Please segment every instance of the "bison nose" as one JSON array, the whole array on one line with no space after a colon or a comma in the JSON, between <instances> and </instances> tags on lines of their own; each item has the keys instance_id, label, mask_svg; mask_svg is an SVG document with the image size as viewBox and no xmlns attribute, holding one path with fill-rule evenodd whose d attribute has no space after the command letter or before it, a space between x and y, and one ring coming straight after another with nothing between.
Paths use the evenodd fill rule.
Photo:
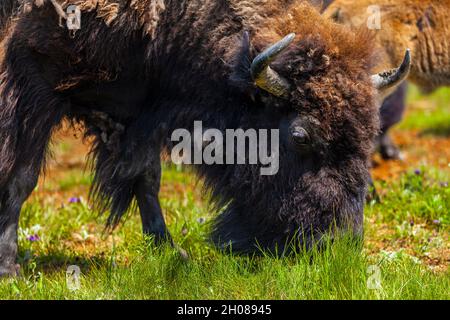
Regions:
<instances>
[{"instance_id":1,"label":"bison nose","mask_svg":"<svg viewBox=\"0 0 450 320\"><path fill-rule=\"evenodd\" d=\"M310 137L307 131L302 127L295 127L292 132L292 138L295 144L300 145L306 145L310 144Z\"/></svg>"}]
</instances>

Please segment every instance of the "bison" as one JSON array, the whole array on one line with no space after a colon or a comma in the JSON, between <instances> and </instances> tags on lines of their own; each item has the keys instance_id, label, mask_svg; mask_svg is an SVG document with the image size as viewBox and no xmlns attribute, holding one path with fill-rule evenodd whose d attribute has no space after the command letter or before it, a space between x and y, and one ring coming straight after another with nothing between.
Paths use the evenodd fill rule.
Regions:
<instances>
[{"instance_id":1,"label":"bison","mask_svg":"<svg viewBox=\"0 0 450 320\"><path fill-rule=\"evenodd\" d=\"M402 82L409 72L410 57L408 52L400 68L372 75L374 61L371 35L364 32L351 32L339 25L327 21L312 7L303 1L275 0L222 1L208 0L171 1L167 0L73 0L62 2L40 0L32 4L12 21L11 29L2 45L5 51L1 67L0 90L0 275L16 274L17 230L21 207L34 188L45 163L48 146L52 133L64 119L85 125L86 134L94 140L92 148L94 179L90 198L100 212L109 212L108 227L114 227L136 200L142 220L144 233L153 237L156 242L172 242L158 199L161 174L160 153L174 146L168 138L178 128L191 130L195 121L200 119L205 127L221 130L260 128L279 130L279 172L275 175L260 175L261 164L225 165L194 165L195 170L204 180L217 210L221 211L213 225L211 239L219 248L241 254L253 254L265 250L276 253L287 252L298 246L308 247L320 242L323 236L339 230L351 232L357 239L363 234L363 210L369 176L369 161L374 139L379 130L378 101ZM76 5L82 12L81 30L68 30L64 25L68 6Z\"/></svg>"},{"instance_id":2,"label":"bison","mask_svg":"<svg viewBox=\"0 0 450 320\"><path fill-rule=\"evenodd\" d=\"M450 45L448 41L450 37L450 0L435 1L431 0L364 0L360 1L348 0L335 0L328 8L324 14L326 18L331 18L335 21L350 26L356 26L367 25L369 18L375 13L369 6L376 6L381 9L381 26L377 33L377 42L381 52L384 67L393 66L402 59L403 48L408 47L412 49L413 62L410 75L408 80L417 85L426 93L431 92L441 86L450 86ZM388 134L389 129L401 120L405 109L405 86L401 87L392 97L387 100L381 110L383 132L380 138L380 152L386 159L398 158L399 154L398 148L393 144Z\"/></svg>"}]
</instances>

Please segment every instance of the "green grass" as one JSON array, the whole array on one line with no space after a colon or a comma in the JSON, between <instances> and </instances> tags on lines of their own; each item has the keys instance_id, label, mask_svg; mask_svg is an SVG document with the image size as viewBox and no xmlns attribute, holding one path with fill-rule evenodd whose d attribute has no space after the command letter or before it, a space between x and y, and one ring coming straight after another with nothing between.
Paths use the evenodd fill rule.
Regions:
<instances>
[{"instance_id":1,"label":"green grass","mask_svg":"<svg viewBox=\"0 0 450 320\"><path fill-rule=\"evenodd\" d=\"M43 206L34 202L27 204L23 214L20 237L22 277L0 283L0 297L12 299L229 299L449 299L450 278L448 272L435 273L412 256L401 251L370 254L344 239L328 245L324 252L305 252L291 258L279 259L271 257L255 258L242 258L219 253L207 244L208 223L202 223L201 218L210 218L204 207L195 205L193 192L188 192L187 197L164 201L172 221L170 228L176 242L188 251L190 257L188 261L183 260L175 249L168 248L156 249L142 240L138 217L132 217L112 236L102 235L101 219L96 218L84 201L58 208ZM367 219L380 216L383 222L394 222L399 225L413 217L432 226L433 220L442 219L442 237L448 231L449 193L442 194L441 204L428 211L428 202L433 203L434 185L425 183L425 175L418 176L410 174L384 196L384 202L368 204ZM66 270L69 265L79 265L82 271L79 290L69 291L66 280ZM190 177L177 171L167 171L164 176L167 183L190 182ZM374 272L372 268L379 270L381 286L376 290L367 287ZM83 248L82 243L92 238L101 243L99 247ZM27 235L38 234L40 238L39 242L29 242ZM393 207L405 208L406 215L397 215ZM79 243L75 252L68 242L73 242L75 237ZM420 198L416 207L410 197ZM399 190L404 190L408 190L402 196L398 196ZM369 219L365 226L370 229Z\"/></svg>"},{"instance_id":2,"label":"green grass","mask_svg":"<svg viewBox=\"0 0 450 320\"><path fill-rule=\"evenodd\" d=\"M80 170L76 170L76 173L72 173L65 177L60 180L58 184L59 184L59 190L64 191L68 191L74 188L81 186L90 186L92 182L92 177L91 177L82 173L84 172Z\"/></svg>"},{"instance_id":3,"label":"green grass","mask_svg":"<svg viewBox=\"0 0 450 320\"><path fill-rule=\"evenodd\" d=\"M0 299L450 299L450 274L445 260L439 262L449 249L450 219L450 171L425 166L417 173L413 168L397 182L376 182L381 194L381 201L367 204L365 220L366 239L362 249L344 237L326 247L324 251L313 250L282 259L267 256L255 258L238 257L218 252L207 241L209 223L213 217L192 175L176 167L165 167L161 202L175 242L189 253L189 260L184 260L175 249L165 247L157 249L143 240L138 215L130 216L124 225L111 235L103 232L104 217L97 217L83 198L80 203L68 203L68 196L79 195L92 179L78 170L71 170L63 179L45 184L64 195L59 197L40 194L33 196L23 208L19 234L21 277L0 281ZM433 135L445 136L445 126L449 124L450 90L441 90L429 98L423 98L413 87L409 97L412 107L400 130L421 130ZM69 290L66 271L71 264L81 268L80 287L76 290ZM33 242L28 238L33 235L38 235L40 240Z\"/></svg>"},{"instance_id":4,"label":"green grass","mask_svg":"<svg viewBox=\"0 0 450 320\"><path fill-rule=\"evenodd\" d=\"M427 170L423 168L414 172L410 172L403 176L397 184L383 182L377 183L385 192L382 203L376 203L368 206L366 210L366 215L378 215L382 222L393 223L401 223L405 221L420 221L430 225L437 224L446 228L450 227L450 188L447 183L450 179L450 175L433 170Z\"/></svg>"},{"instance_id":5,"label":"green grass","mask_svg":"<svg viewBox=\"0 0 450 320\"><path fill-rule=\"evenodd\" d=\"M299 255L292 259L258 258L239 258L207 251L197 250L191 254L191 260L185 262L173 249L165 248L157 250L133 242L127 244L134 251L128 266L116 262L117 256L121 254L121 248L117 248L101 261L89 261L89 270L84 269L80 281L80 289L76 291L69 290L66 284L66 275L63 269L50 274L40 270L35 261L30 262L25 279L11 280L0 285L0 291L3 298L38 299L381 299L449 299L449 276L444 274L434 275L407 255L367 257L344 239L320 253L315 251ZM372 270L380 270L380 287L368 287L377 271Z\"/></svg>"},{"instance_id":6,"label":"green grass","mask_svg":"<svg viewBox=\"0 0 450 320\"><path fill-rule=\"evenodd\" d=\"M408 112L413 115L406 118L400 125L400 129L417 129L422 130L427 134L446 136L450 136L450 88L442 88L427 96L422 96L416 86L410 85L407 102L408 104Z\"/></svg>"}]
</instances>

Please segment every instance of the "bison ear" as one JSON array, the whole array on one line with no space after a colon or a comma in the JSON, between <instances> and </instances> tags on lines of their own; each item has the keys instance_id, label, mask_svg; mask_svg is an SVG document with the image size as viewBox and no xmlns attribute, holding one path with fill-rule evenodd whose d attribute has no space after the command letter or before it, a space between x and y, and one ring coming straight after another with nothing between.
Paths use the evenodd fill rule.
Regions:
<instances>
[{"instance_id":1,"label":"bison ear","mask_svg":"<svg viewBox=\"0 0 450 320\"><path fill-rule=\"evenodd\" d=\"M402 84L408 76L411 69L411 54L409 49L407 49L404 59L400 67L392 70L383 72L372 76L372 82L376 89L378 90L379 94L380 101L382 101L396 90L398 86Z\"/></svg>"},{"instance_id":2,"label":"bison ear","mask_svg":"<svg viewBox=\"0 0 450 320\"><path fill-rule=\"evenodd\" d=\"M252 62L251 55L251 45L249 32L245 31L242 36L240 40L239 48L233 60L232 67L232 72L230 78L232 84L243 92L248 92L254 88L253 81L250 71Z\"/></svg>"}]
</instances>

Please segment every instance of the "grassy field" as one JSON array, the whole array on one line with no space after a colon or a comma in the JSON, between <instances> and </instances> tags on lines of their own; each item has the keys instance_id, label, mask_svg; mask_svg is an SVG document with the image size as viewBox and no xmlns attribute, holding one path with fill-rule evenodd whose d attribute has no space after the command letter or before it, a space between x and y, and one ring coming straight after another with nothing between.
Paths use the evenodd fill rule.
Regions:
<instances>
[{"instance_id":1,"label":"grassy field","mask_svg":"<svg viewBox=\"0 0 450 320\"><path fill-rule=\"evenodd\" d=\"M303 252L294 257L281 259L271 257L245 258L221 254L207 243L208 227L213 215L202 197L201 184L193 175L179 168L166 166L164 170L161 200L169 227L176 243L187 251L190 257L187 262L172 248L156 248L142 240L139 218L134 214L113 234L103 233L104 218L91 211L86 199L91 176L83 172L85 147L68 134L54 145L55 160L51 161L49 172L24 207L19 233L21 274L19 278L0 281L0 299L450 299L450 274L448 268L450 260L450 89L444 89L428 97L421 96L415 88L410 88L407 119L396 130L394 136L404 152L404 160L386 163L375 157L374 174L381 201L366 204L366 235L363 251L351 244L344 238L330 245L322 252ZM65 271L72 265L79 266L81 273L78 279Z\"/></svg>"}]
</instances>

